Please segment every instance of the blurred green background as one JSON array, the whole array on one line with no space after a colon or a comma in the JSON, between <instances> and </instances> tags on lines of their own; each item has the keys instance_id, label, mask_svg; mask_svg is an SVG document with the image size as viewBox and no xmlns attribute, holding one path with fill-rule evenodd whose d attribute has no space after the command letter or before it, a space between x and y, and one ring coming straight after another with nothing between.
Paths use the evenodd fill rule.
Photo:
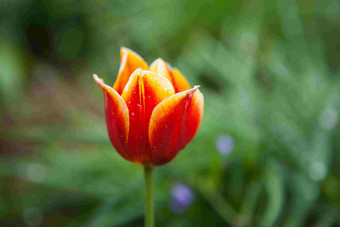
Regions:
<instances>
[{"instance_id":1,"label":"blurred green background","mask_svg":"<svg viewBox=\"0 0 340 227\"><path fill-rule=\"evenodd\" d=\"M240 0L215 0L209 1L187 0L147 1L71 0L0 0L0 93L1 117L0 152L0 226L143 226L143 172L141 167L123 160L114 150L108 139L104 114L104 98L101 90L93 81L92 74L96 73L109 84L114 83L119 67L119 47L126 46L137 52L149 63L159 56L181 70L192 85L199 84L205 99L205 113L200 129L195 138L170 164L157 168L155 174L156 220L157 226L340 226L340 142L338 121L340 108L340 0ZM174 203L184 196L184 201L180 202L181 209L174 209ZM173 193L178 184L187 189Z\"/></svg>"}]
</instances>

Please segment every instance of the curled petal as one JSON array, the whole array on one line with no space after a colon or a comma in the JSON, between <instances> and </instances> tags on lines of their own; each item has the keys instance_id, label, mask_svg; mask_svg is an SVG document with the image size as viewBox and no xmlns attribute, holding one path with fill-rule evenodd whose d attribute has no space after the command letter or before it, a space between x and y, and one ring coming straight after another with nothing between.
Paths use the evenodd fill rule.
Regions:
<instances>
[{"instance_id":1,"label":"curled petal","mask_svg":"<svg viewBox=\"0 0 340 227\"><path fill-rule=\"evenodd\" d=\"M174 95L164 100L158 105L155 108L152 113L149 128L149 134L150 144L152 151L152 160L155 165L162 165L172 160L177 154L183 148L189 143L196 133L199 127L203 113L203 105L204 101L203 96L199 91L197 85L194 88Z\"/></svg>"},{"instance_id":2,"label":"curled petal","mask_svg":"<svg viewBox=\"0 0 340 227\"><path fill-rule=\"evenodd\" d=\"M156 105L166 98L174 95L174 90L170 82L158 74L148 71L144 71L138 68L131 76L122 94L122 96L129 110L129 116L130 122L127 148L130 154L132 154L134 161L145 166L152 165L150 161L151 152L148 134L149 123L152 112Z\"/></svg>"},{"instance_id":3,"label":"curled petal","mask_svg":"<svg viewBox=\"0 0 340 227\"><path fill-rule=\"evenodd\" d=\"M118 93L118 94L122 94L123 91L132 73L138 68L140 68L144 70L148 70L149 69L147 64L141 56L129 49L124 47L121 47L120 56L120 67L118 75L115 83L113 87Z\"/></svg>"},{"instance_id":4,"label":"curled petal","mask_svg":"<svg viewBox=\"0 0 340 227\"><path fill-rule=\"evenodd\" d=\"M168 79L172 84L174 88L176 93L184 91L185 91L191 88L188 82L178 69L174 69L168 64L160 58L158 58L151 64L150 69L150 70L159 74Z\"/></svg>"},{"instance_id":5,"label":"curled petal","mask_svg":"<svg viewBox=\"0 0 340 227\"><path fill-rule=\"evenodd\" d=\"M104 84L103 80L98 78L98 76L94 73L93 77L95 81L102 89L104 94L105 100L105 108L106 120L108 132L111 142L119 154L124 158L131 161L131 157L127 151L127 143L129 128L129 111L124 101L121 97L113 88L108 86Z\"/></svg>"}]
</instances>

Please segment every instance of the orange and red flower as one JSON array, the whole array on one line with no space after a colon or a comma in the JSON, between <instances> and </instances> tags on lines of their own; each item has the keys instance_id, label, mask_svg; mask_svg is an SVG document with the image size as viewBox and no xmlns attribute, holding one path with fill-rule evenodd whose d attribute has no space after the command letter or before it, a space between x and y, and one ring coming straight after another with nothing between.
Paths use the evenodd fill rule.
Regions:
<instances>
[{"instance_id":1,"label":"orange and red flower","mask_svg":"<svg viewBox=\"0 0 340 227\"><path fill-rule=\"evenodd\" d=\"M160 58L155 60L149 68L146 62L139 55L122 46L120 55L121 63L117 79L113 87L108 86L94 74L94 79L98 85L102 88L105 98L106 122L110 139L117 152L124 158L130 161L146 166L155 166L165 164L173 159L181 149L182 149L189 143L196 133L199 127L203 113L203 96L198 89L199 85L192 88L179 70L172 68Z\"/></svg>"}]
</instances>

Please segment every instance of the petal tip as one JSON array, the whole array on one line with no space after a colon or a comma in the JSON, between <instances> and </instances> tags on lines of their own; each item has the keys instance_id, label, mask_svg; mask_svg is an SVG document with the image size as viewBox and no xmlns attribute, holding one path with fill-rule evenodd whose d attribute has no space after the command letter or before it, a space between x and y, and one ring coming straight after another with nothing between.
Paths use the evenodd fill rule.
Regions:
<instances>
[{"instance_id":1,"label":"petal tip","mask_svg":"<svg viewBox=\"0 0 340 227\"><path fill-rule=\"evenodd\" d=\"M120 50L121 54L122 55L126 54L130 54L134 56L138 59L143 61L144 63L144 59L138 54L134 51L124 46L121 46Z\"/></svg>"},{"instance_id":2,"label":"petal tip","mask_svg":"<svg viewBox=\"0 0 340 227\"><path fill-rule=\"evenodd\" d=\"M165 62L163 59L159 57L159 58L156 59L155 62L161 62L164 63L162 62L166 63Z\"/></svg>"},{"instance_id":3,"label":"petal tip","mask_svg":"<svg viewBox=\"0 0 340 227\"><path fill-rule=\"evenodd\" d=\"M200 94L199 89L201 86L199 85L195 85L191 90L190 88L191 92L189 92L190 94L189 93L190 96L195 94L197 90Z\"/></svg>"},{"instance_id":4,"label":"petal tip","mask_svg":"<svg viewBox=\"0 0 340 227\"><path fill-rule=\"evenodd\" d=\"M200 86L201 85L195 85L194 87L186 91L183 91L187 93L187 96L191 97L192 96L193 96L196 91L197 91Z\"/></svg>"},{"instance_id":5,"label":"petal tip","mask_svg":"<svg viewBox=\"0 0 340 227\"><path fill-rule=\"evenodd\" d=\"M126 52L130 50L130 49L124 46L121 46L120 48L120 52Z\"/></svg>"},{"instance_id":6,"label":"petal tip","mask_svg":"<svg viewBox=\"0 0 340 227\"><path fill-rule=\"evenodd\" d=\"M100 78L99 78L97 74L93 74L93 78L98 85L100 85L104 84L104 80Z\"/></svg>"},{"instance_id":7,"label":"petal tip","mask_svg":"<svg viewBox=\"0 0 340 227\"><path fill-rule=\"evenodd\" d=\"M129 81L133 79L132 78L137 76L141 76L145 75L148 71L146 70L141 69L143 68L137 68L131 75L129 79Z\"/></svg>"}]
</instances>

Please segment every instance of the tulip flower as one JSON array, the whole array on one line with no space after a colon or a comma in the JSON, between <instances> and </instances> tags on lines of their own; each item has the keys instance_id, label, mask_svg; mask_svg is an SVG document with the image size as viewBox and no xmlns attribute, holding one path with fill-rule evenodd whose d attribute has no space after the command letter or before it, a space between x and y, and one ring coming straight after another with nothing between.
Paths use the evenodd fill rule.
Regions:
<instances>
[{"instance_id":1,"label":"tulip flower","mask_svg":"<svg viewBox=\"0 0 340 227\"><path fill-rule=\"evenodd\" d=\"M198 89L199 85L191 88L188 82L178 69L172 67L160 58L155 60L150 66L136 53L122 46L120 56L120 68L116 81L112 87L107 85L96 75L93 76L96 83L102 88L105 98L105 106L106 120L108 132L111 142L116 150L124 159L141 165L145 167L146 179L146 185L150 183L152 167L165 164L172 160L194 137L199 127L203 113L203 96Z\"/></svg>"},{"instance_id":2,"label":"tulip flower","mask_svg":"<svg viewBox=\"0 0 340 227\"><path fill-rule=\"evenodd\" d=\"M95 75L94 76L95 81L103 90L105 97L106 121L110 139L117 152L126 160L150 167L165 164L170 161L187 145L197 132L203 113L203 96L199 91L197 86L191 88L185 77L181 74L179 70L171 68L168 64L161 59L157 59L151 64L150 69L145 61L138 55L129 49L121 47L121 64L116 82L113 87L104 84L102 80Z\"/></svg>"}]
</instances>

